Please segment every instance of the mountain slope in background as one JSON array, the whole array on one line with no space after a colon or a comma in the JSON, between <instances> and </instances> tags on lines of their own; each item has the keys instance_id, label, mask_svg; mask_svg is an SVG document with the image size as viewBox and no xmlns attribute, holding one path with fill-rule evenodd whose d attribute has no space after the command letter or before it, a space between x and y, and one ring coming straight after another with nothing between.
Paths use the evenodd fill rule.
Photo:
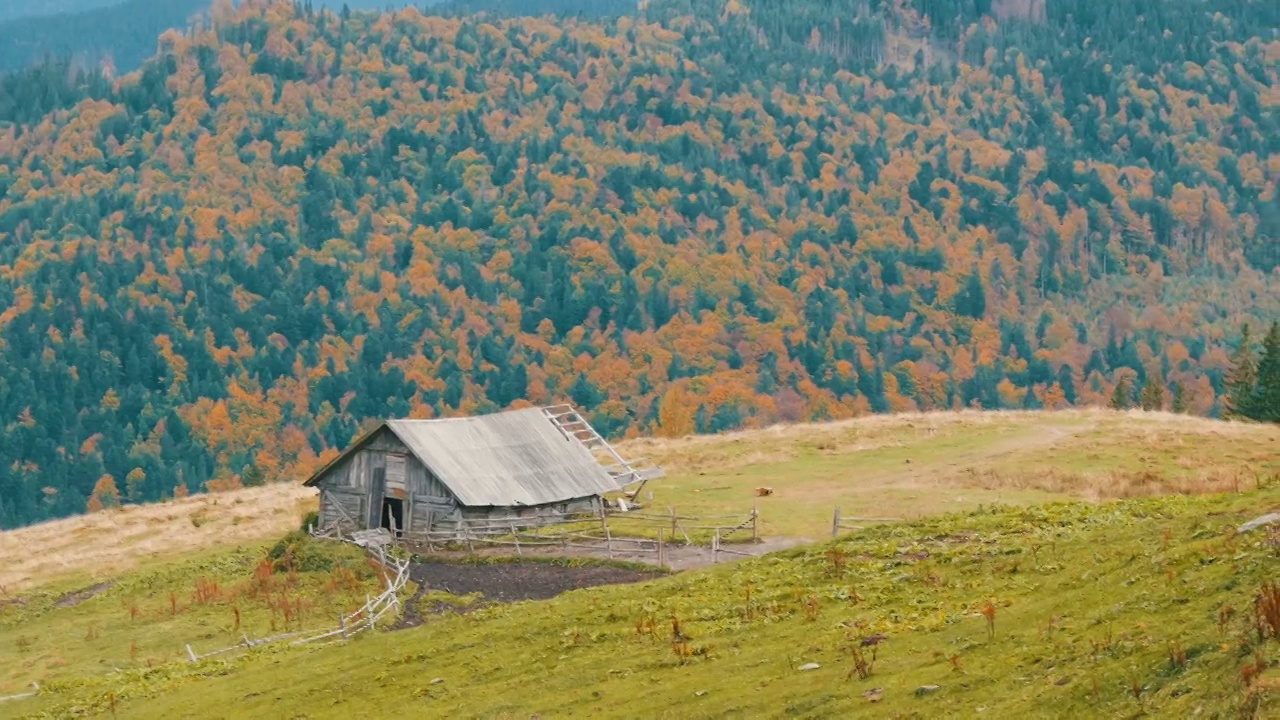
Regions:
<instances>
[{"instance_id":1,"label":"mountain slope in background","mask_svg":"<svg viewBox=\"0 0 1280 720\"><path fill-rule=\"evenodd\" d=\"M125 0L8 0L0 5L0 22L21 18L45 16L68 13L78 13L122 3Z\"/></svg>"},{"instance_id":2,"label":"mountain slope in background","mask_svg":"<svg viewBox=\"0 0 1280 720\"><path fill-rule=\"evenodd\" d=\"M67 0L62 3L16 10L6 17L0 9L0 71L21 71L48 60L71 61L86 68L106 66L113 72L130 72L156 52L156 37L170 29L183 30L210 7L210 0ZM416 2L375 0L312 0L301 4L308 9L326 8L338 12L384 11L413 5L433 14L457 15L484 12L500 15L558 15L592 17L615 16L635 12L636 0L430 0Z\"/></svg>"},{"instance_id":3,"label":"mountain slope in background","mask_svg":"<svg viewBox=\"0 0 1280 720\"><path fill-rule=\"evenodd\" d=\"M1239 324L1278 316L1280 127L1275 114L1279 40L1253 34L1276 20L1273 2L1145 1L1093 12L1085 1L1022 10L947 0L786 4L752 0L651 0L640 17L555 20L323 13L260 0L215 7L207 30L163 35L158 56L115 84L66 96L60 77L35 71L8 81L13 108L66 107L1 129L0 136L0 396L0 526L82 511L89 497L146 501L175 491L296 477L349 442L369 418L483 412L516 403L571 399L611 436L644 429L668 435L910 408L1104 405L1118 382L1167 386L1162 404L1213 414Z\"/></svg>"}]
</instances>

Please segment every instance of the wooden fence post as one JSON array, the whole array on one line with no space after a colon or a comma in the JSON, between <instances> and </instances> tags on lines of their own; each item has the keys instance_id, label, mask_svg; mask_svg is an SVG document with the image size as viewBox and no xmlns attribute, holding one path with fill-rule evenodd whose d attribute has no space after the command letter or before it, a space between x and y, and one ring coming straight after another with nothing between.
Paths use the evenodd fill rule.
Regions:
<instances>
[{"instance_id":1,"label":"wooden fence post","mask_svg":"<svg viewBox=\"0 0 1280 720\"><path fill-rule=\"evenodd\" d=\"M678 529L677 517L675 508L673 506L669 506L669 511L671 518L672 527L672 531L673 539Z\"/></svg>"},{"instance_id":2,"label":"wooden fence post","mask_svg":"<svg viewBox=\"0 0 1280 720\"><path fill-rule=\"evenodd\" d=\"M751 519L752 519L752 543L759 543L758 514L758 509L753 502L753 507Z\"/></svg>"},{"instance_id":3,"label":"wooden fence post","mask_svg":"<svg viewBox=\"0 0 1280 720\"><path fill-rule=\"evenodd\" d=\"M197 662L197 657L192 649L190 644L186 644L186 649L189 656L191 662Z\"/></svg>"},{"instance_id":4,"label":"wooden fence post","mask_svg":"<svg viewBox=\"0 0 1280 720\"><path fill-rule=\"evenodd\" d=\"M658 557L658 563L659 567L665 567L664 528L659 527L658 530L657 553Z\"/></svg>"},{"instance_id":5,"label":"wooden fence post","mask_svg":"<svg viewBox=\"0 0 1280 720\"><path fill-rule=\"evenodd\" d=\"M839 532L841 517L841 511L839 506L836 506L833 517L832 534L833 538L837 537Z\"/></svg>"},{"instance_id":6,"label":"wooden fence post","mask_svg":"<svg viewBox=\"0 0 1280 720\"><path fill-rule=\"evenodd\" d=\"M719 528L716 528L712 543L713 563L718 563L718 561L720 550L720 532Z\"/></svg>"},{"instance_id":7,"label":"wooden fence post","mask_svg":"<svg viewBox=\"0 0 1280 720\"><path fill-rule=\"evenodd\" d=\"M339 614L340 626L341 634L344 640L348 638L346 624L346 620L340 610Z\"/></svg>"},{"instance_id":8,"label":"wooden fence post","mask_svg":"<svg viewBox=\"0 0 1280 720\"><path fill-rule=\"evenodd\" d=\"M608 556L611 560L613 557L612 545L611 538L611 533L606 523L604 530L606 542L606 548Z\"/></svg>"},{"instance_id":9,"label":"wooden fence post","mask_svg":"<svg viewBox=\"0 0 1280 720\"><path fill-rule=\"evenodd\" d=\"M519 541L518 534L516 527L514 523L511 524L511 529L516 549L517 555L522 555Z\"/></svg>"}]
</instances>

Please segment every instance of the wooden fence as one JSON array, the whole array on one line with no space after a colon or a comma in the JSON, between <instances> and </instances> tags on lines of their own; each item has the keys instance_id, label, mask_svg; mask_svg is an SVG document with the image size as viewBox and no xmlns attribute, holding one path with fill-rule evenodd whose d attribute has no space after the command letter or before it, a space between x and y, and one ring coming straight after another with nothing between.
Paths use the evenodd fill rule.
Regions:
<instances>
[{"instance_id":1,"label":"wooden fence","mask_svg":"<svg viewBox=\"0 0 1280 720\"><path fill-rule=\"evenodd\" d=\"M832 538L837 537L842 530L846 530L850 531L863 529L864 525L852 524L850 523L891 522L896 522L901 518L873 517L843 517L841 509L838 505L835 509L832 524Z\"/></svg>"},{"instance_id":2,"label":"wooden fence","mask_svg":"<svg viewBox=\"0 0 1280 720\"><path fill-rule=\"evenodd\" d=\"M19 700L34 697L39 694L39 682L32 682L31 685L34 689L33 691L5 696L0 696L0 703Z\"/></svg>"},{"instance_id":3,"label":"wooden fence","mask_svg":"<svg viewBox=\"0 0 1280 720\"><path fill-rule=\"evenodd\" d=\"M747 555L751 553L725 547L725 542L759 542L759 513L754 507L749 513L701 516L680 515L673 507L666 514L640 511L614 512L602 511L594 517L567 516L564 522L534 527L522 527L522 517L498 518L469 521L450 531L413 533L404 538L430 552L446 549L465 548L470 554L486 548L507 548L516 554L578 551L601 552L609 558L654 554L658 566L668 567L667 549L672 544L695 545L695 538L709 544L715 562L719 562L720 554Z\"/></svg>"},{"instance_id":4,"label":"wooden fence","mask_svg":"<svg viewBox=\"0 0 1280 720\"><path fill-rule=\"evenodd\" d=\"M408 581L410 562L387 555L384 544L362 544L383 569L386 588L377 597L366 596L366 603L350 614L339 614L337 627L332 629L291 632L258 639L250 639L246 634L240 643L198 655L189 643L185 646L189 660L193 662L232 652L289 640L291 645L298 645L326 639L344 640L374 627L387 613L400 610L399 593ZM360 544L357 540L338 537L341 540ZM320 534L315 537L331 537Z\"/></svg>"}]
</instances>

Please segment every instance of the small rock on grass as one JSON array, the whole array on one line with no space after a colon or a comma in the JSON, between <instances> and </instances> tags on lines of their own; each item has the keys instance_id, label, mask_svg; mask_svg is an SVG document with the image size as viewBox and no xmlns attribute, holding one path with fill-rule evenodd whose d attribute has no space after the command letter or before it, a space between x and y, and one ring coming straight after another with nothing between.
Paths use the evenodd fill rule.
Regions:
<instances>
[{"instance_id":1,"label":"small rock on grass","mask_svg":"<svg viewBox=\"0 0 1280 720\"><path fill-rule=\"evenodd\" d=\"M445 682L443 678L438 677L433 679L429 683L433 685L438 684Z\"/></svg>"},{"instance_id":2,"label":"small rock on grass","mask_svg":"<svg viewBox=\"0 0 1280 720\"><path fill-rule=\"evenodd\" d=\"M815 670L821 668L820 664L816 663L806 663L806 664L799 666L797 670L804 671Z\"/></svg>"},{"instance_id":3,"label":"small rock on grass","mask_svg":"<svg viewBox=\"0 0 1280 720\"><path fill-rule=\"evenodd\" d=\"M1259 527L1263 527L1268 525L1280 523L1280 513L1271 513L1259 517L1245 523L1238 528L1237 533L1244 533Z\"/></svg>"},{"instance_id":4,"label":"small rock on grass","mask_svg":"<svg viewBox=\"0 0 1280 720\"><path fill-rule=\"evenodd\" d=\"M940 685L926 685L918 687L915 691L916 696L923 696L935 692L940 689Z\"/></svg>"}]
</instances>

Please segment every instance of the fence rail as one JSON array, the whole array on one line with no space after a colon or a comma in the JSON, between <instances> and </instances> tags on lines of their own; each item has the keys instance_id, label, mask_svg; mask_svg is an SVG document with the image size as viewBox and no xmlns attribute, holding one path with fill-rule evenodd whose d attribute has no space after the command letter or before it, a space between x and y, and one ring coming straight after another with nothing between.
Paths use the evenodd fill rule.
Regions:
<instances>
[{"instance_id":1,"label":"fence rail","mask_svg":"<svg viewBox=\"0 0 1280 720\"><path fill-rule=\"evenodd\" d=\"M723 540L750 530L750 543L759 541L759 512L754 506L749 513L694 516L679 514L673 507L665 514L639 511L609 512L603 509L595 515L574 514L561 516L570 520L557 524L543 524L532 527L522 525L523 518L494 518L462 523L453 530L408 533L403 539L425 547L428 553L459 546L474 554L479 549L496 547L511 548L519 556L527 551L572 550L602 552L609 557L654 554L659 566L668 567L668 546L672 544L695 545L694 536L699 534L709 543L715 562L719 562L720 554L747 555L751 553L725 548Z\"/></svg>"},{"instance_id":2,"label":"fence rail","mask_svg":"<svg viewBox=\"0 0 1280 720\"><path fill-rule=\"evenodd\" d=\"M836 506L833 517L832 526L832 538L837 537L842 530L846 530L850 531L863 529L866 526L852 523L897 522L901 518L881 517L844 517L840 507Z\"/></svg>"}]
</instances>

